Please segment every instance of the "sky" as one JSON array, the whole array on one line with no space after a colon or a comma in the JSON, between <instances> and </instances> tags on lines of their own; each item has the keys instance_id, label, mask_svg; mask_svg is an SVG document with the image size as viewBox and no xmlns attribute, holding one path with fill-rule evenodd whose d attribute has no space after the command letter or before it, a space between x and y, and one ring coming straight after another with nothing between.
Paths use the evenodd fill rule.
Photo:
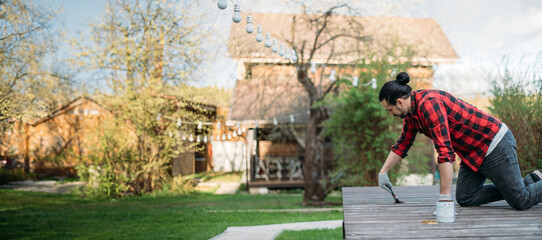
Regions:
<instances>
[{"instance_id":1,"label":"sky","mask_svg":"<svg viewBox=\"0 0 542 240\"><path fill-rule=\"evenodd\" d=\"M367 1L350 1L367 8L367 15L390 15L397 16L433 18L437 20L460 58L453 66L440 66L441 74L446 75L446 71L466 71L474 66L490 69L501 63L504 56L508 56L513 62L522 59L528 63L534 62L534 58L542 52L542 1L534 0L432 0L369 0ZM212 24L217 29L217 56L209 70L204 76L206 80L204 84L228 88L235 87L235 75L236 69L235 62L227 56L226 42L231 24L232 4L230 0L228 9L222 11L216 7L216 1L206 0L196 0L201 5L201 9L216 22ZM48 0L53 7L60 7L64 9L58 16L55 27L64 28L67 32L67 36L77 36L87 30L87 22L96 19L105 7L105 0ZM294 0L234 0L239 3L244 11L265 12L295 12Z\"/></svg>"}]
</instances>

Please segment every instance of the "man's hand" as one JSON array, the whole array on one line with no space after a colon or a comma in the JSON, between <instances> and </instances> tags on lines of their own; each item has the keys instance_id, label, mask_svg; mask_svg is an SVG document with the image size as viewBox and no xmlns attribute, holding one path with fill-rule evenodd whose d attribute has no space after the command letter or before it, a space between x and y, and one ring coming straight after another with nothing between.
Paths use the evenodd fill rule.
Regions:
<instances>
[{"instance_id":1,"label":"man's hand","mask_svg":"<svg viewBox=\"0 0 542 240\"><path fill-rule=\"evenodd\" d=\"M382 174L379 174L379 186L385 190L391 193L392 193L392 185L388 177L388 174L386 173Z\"/></svg>"}]
</instances>

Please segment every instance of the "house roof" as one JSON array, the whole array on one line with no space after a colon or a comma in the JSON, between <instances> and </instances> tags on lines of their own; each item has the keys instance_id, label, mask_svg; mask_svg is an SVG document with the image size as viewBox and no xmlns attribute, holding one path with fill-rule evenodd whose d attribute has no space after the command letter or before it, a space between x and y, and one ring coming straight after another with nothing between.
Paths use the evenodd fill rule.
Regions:
<instances>
[{"instance_id":1,"label":"house roof","mask_svg":"<svg viewBox=\"0 0 542 240\"><path fill-rule=\"evenodd\" d=\"M339 38L334 40L336 57L331 59L331 62L346 63L350 60L357 59L369 50L379 52L385 51L395 44L411 46L415 53L414 60L420 63L430 65L434 63L455 62L458 56L436 20L427 18L376 17L357 17L353 19L347 16L332 15L329 23L328 32L323 33L321 39L325 39L340 32L346 32L355 36L366 35L370 37L371 41L358 48L362 51L353 51L359 43L351 38ZM311 28L306 16L293 14L261 13L250 13L256 24L260 24L264 31L264 36L268 32L282 44L294 38L293 44L299 56L301 43L306 40L306 49L311 46L315 37L315 30ZM244 20L240 24L232 23L229 44L229 53L234 58L252 62L276 62L281 58L263 45L264 41L259 43L255 41L256 33L246 34ZM330 44L320 50L320 55L315 55L313 62L325 62L331 50ZM351 28L347 25L360 23L362 27Z\"/></svg>"},{"instance_id":2,"label":"house roof","mask_svg":"<svg viewBox=\"0 0 542 240\"><path fill-rule=\"evenodd\" d=\"M280 56L264 46L262 42L255 42L255 34L247 34L245 30L245 24L232 23L231 33L229 41L229 52L233 58L245 63L248 78L237 80L232 99L228 120L233 121L243 121L251 125L257 120L261 123L272 123L274 117L279 122L289 122L292 114L296 123L303 123L307 121L307 111L309 107L309 99L305 90L297 80L294 66L275 64L281 61ZM390 49L394 44L407 45L413 48L415 63L426 66L435 63L454 62L458 56L435 19L421 18L376 17L356 17L356 21L361 22L363 32L372 39L359 49L363 51L351 51L358 42L351 39L334 40L336 47L335 51L344 51L330 61L327 60L332 47L320 49L321 54L314 57L313 62L334 64L347 63L353 59L360 59L365 49L377 54ZM305 40L308 46L314 38L314 30L310 30L310 25L301 15L268 13L250 13L256 24L261 24L264 31L264 36L268 32L280 42L284 43L294 36L293 46L298 47ZM351 18L343 16L332 16L329 27L331 32L325 33L328 37L339 31L344 31L344 27L348 25ZM319 81L318 77L310 75L312 80L322 92L330 84L326 77L323 81ZM398 47L399 51L407 47ZM292 24L294 17L297 24Z\"/></svg>"},{"instance_id":3,"label":"house roof","mask_svg":"<svg viewBox=\"0 0 542 240\"><path fill-rule=\"evenodd\" d=\"M67 103L60 107L54 110L48 115L42 118L30 123L27 123L32 126L36 126L46 121L66 112L69 111L77 106L82 105L84 101L88 101L105 110L109 111L104 108L98 103L94 100L86 96L80 96Z\"/></svg>"},{"instance_id":4,"label":"house roof","mask_svg":"<svg viewBox=\"0 0 542 240\"><path fill-rule=\"evenodd\" d=\"M67 112L78 106L83 104L84 100L92 103L106 111L111 113L111 111L107 109L91 98L86 96L78 97L71 101L54 110L48 115L40 119L38 119L33 122L27 123L32 126L36 126L66 112ZM172 96L162 95L158 95L154 96L166 99L173 100L179 103L183 103L182 107L188 109L189 111L200 112L204 114L209 114L214 115L216 112L216 106L205 104L199 103L192 101Z\"/></svg>"}]
</instances>

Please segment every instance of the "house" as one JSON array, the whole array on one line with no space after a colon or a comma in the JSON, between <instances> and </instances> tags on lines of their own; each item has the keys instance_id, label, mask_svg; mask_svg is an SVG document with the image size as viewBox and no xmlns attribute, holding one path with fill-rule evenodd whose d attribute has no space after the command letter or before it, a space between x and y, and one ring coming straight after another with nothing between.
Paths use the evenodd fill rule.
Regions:
<instances>
[{"instance_id":1,"label":"house","mask_svg":"<svg viewBox=\"0 0 542 240\"><path fill-rule=\"evenodd\" d=\"M12 159L11 167L24 167L26 171L37 173L37 177L58 176L77 176L75 166L81 161L85 161L90 147L95 140L88 137L92 132L96 131L97 127L107 121L112 121L114 114L89 97L79 97L55 110L45 117L31 122L15 122L12 130L8 132L0 148L0 155L7 159ZM209 170L210 156L207 150L211 148L210 142L200 142L202 151L183 153L172 160L172 175L185 175ZM183 101L182 107L186 110L198 114L205 114L208 118L213 119L216 113L216 107L170 97L172 108L176 108L175 102ZM194 134L198 134L200 130L194 125Z\"/></svg>"},{"instance_id":2,"label":"house","mask_svg":"<svg viewBox=\"0 0 542 240\"><path fill-rule=\"evenodd\" d=\"M248 184L252 186L302 186L302 178L299 161L303 158L303 135L308 117L309 99L304 87L297 81L297 67L278 55L254 40L254 34L246 34L244 24L232 23L231 33L229 41L229 53L237 61L238 77L226 125L233 126L237 125L248 129L245 142L247 151L244 161L249 172ZM357 59L365 57L364 52L370 52L378 55L391 50L400 52L408 50L414 53L412 60L415 66L407 70L415 80L418 88L432 88L433 64L444 63L454 63L458 56L435 19L387 17L357 17L356 19L363 27L363 33L371 39L366 45L358 46L354 42L343 39L334 40L336 45L341 47L342 53L329 57L332 51L337 51L325 45L311 61L319 65L319 70L310 76L321 92L331 85L327 77L332 69L338 69L338 66L351 65ZM275 38L282 42L291 42L294 35L294 45L304 42L308 44L313 42L314 36L309 21L302 21L303 15L270 13L251 13L252 18ZM330 33L350 23L346 16L332 16L330 22L335 28L330 28ZM283 137L279 142L269 136L278 132L276 125L288 127L293 136ZM329 145L324 150L326 158L332 158ZM347 51L354 48L357 51ZM378 81L384 82L385 78Z\"/></svg>"}]
</instances>

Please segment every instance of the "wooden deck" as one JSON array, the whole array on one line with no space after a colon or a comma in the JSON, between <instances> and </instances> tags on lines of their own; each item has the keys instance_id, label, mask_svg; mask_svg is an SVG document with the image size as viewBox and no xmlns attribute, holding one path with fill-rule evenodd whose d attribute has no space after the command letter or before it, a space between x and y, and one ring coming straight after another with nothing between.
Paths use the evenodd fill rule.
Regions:
<instances>
[{"instance_id":1,"label":"wooden deck","mask_svg":"<svg viewBox=\"0 0 542 240\"><path fill-rule=\"evenodd\" d=\"M513 210L504 200L477 207L459 207L456 202L456 218L454 223L440 223L432 225L422 224L422 220L437 220L433 214L438 196L439 186L415 186L401 187L397 186L393 188L399 200L404 201L404 204L395 204L391 194L378 187L342 187L343 195L344 220L343 224L344 238L349 239L447 239L455 238L512 239L542 239L542 203L528 210L522 211ZM455 185L451 195L455 196Z\"/></svg>"}]
</instances>

